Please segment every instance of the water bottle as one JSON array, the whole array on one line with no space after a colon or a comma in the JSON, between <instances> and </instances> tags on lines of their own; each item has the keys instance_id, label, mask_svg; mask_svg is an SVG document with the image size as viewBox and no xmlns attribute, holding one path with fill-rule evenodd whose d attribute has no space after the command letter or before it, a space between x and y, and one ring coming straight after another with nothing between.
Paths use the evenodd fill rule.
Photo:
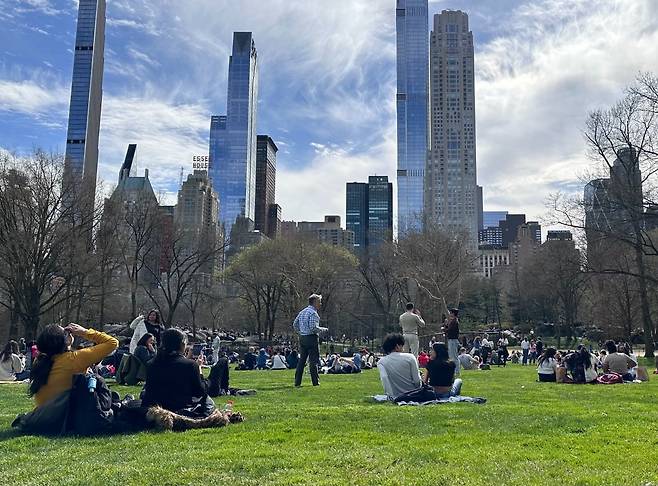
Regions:
<instances>
[{"instance_id":1,"label":"water bottle","mask_svg":"<svg viewBox=\"0 0 658 486\"><path fill-rule=\"evenodd\" d=\"M91 393L95 392L97 384L97 380L95 374L91 373L90 372L87 376L87 383L88 391Z\"/></svg>"}]
</instances>

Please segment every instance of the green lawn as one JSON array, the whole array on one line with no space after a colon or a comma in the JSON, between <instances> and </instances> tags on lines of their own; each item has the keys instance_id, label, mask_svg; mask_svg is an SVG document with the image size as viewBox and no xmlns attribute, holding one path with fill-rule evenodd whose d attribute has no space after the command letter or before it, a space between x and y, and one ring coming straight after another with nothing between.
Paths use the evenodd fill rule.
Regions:
<instances>
[{"instance_id":1,"label":"green lawn","mask_svg":"<svg viewBox=\"0 0 658 486\"><path fill-rule=\"evenodd\" d=\"M322 376L320 388L311 388L307 375L302 389L292 388L292 372L233 372L231 386L258 389L258 395L235 398L235 408L245 413L246 421L226 428L178 433L146 433L108 438L80 439L52 439L16 436L8 430L15 415L31 407L22 385L0 385L0 484L24 485L165 484L280 484L414 484L530 485L555 481L559 484L658 485L658 409L656 402L658 379L639 385L608 386L539 384L533 368L510 365L505 369L465 372L463 394L488 398L487 405L462 403L423 407L406 407L370 403L366 397L381 392L377 370L349 376ZM122 395L137 389L116 387Z\"/></svg>"}]
</instances>

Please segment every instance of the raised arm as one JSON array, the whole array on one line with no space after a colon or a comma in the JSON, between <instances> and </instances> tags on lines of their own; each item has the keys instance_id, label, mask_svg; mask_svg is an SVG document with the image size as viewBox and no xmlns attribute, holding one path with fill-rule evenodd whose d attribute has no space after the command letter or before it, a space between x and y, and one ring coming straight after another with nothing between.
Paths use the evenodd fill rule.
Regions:
<instances>
[{"instance_id":1,"label":"raised arm","mask_svg":"<svg viewBox=\"0 0 658 486\"><path fill-rule=\"evenodd\" d=\"M86 329L77 325L70 325L66 328L75 336L80 336L87 340L95 343L96 345L72 352L70 358L74 364L75 368L82 372L88 367L99 362L118 348L118 340L107 334L91 329Z\"/></svg>"}]
</instances>

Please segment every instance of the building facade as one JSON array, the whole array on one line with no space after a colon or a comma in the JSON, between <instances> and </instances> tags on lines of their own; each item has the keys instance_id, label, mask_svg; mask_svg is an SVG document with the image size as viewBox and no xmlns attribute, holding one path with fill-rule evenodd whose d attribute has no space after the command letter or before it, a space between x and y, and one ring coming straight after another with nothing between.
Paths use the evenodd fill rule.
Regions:
<instances>
[{"instance_id":1,"label":"building facade","mask_svg":"<svg viewBox=\"0 0 658 486\"><path fill-rule=\"evenodd\" d=\"M505 220L508 213L508 211L483 211L483 229L491 227L498 227L501 220Z\"/></svg>"},{"instance_id":2,"label":"building facade","mask_svg":"<svg viewBox=\"0 0 658 486\"><path fill-rule=\"evenodd\" d=\"M106 0L79 0L74 56L72 83L65 155L65 181L75 189L83 184L92 199L95 192L97 175L100 122L102 101L102 82L103 78L106 11Z\"/></svg>"},{"instance_id":3,"label":"building facade","mask_svg":"<svg viewBox=\"0 0 658 486\"><path fill-rule=\"evenodd\" d=\"M227 111L225 116L215 116L211 117L209 159L209 175L221 202L219 219L228 234L237 217L243 216L253 221L255 216L256 168L256 118L258 91L258 67L256 47L251 32L234 32L232 54L229 60Z\"/></svg>"},{"instance_id":4,"label":"building facade","mask_svg":"<svg viewBox=\"0 0 658 486\"><path fill-rule=\"evenodd\" d=\"M281 225L282 223L282 210L280 205L276 204L270 204L268 208L268 221L267 225L268 231L267 236L272 239L280 238L282 229Z\"/></svg>"},{"instance_id":5,"label":"building facade","mask_svg":"<svg viewBox=\"0 0 658 486\"><path fill-rule=\"evenodd\" d=\"M364 252L369 249L374 248L382 242L387 241L392 241L393 227L393 194L392 183L388 182L388 176L370 176L367 183L346 183L346 228L354 233L354 249L358 252Z\"/></svg>"},{"instance_id":6,"label":"building facade","mask_svg":"<svg viewBox=\"0 0 658 486\"><path fill-rule=\"evenodd\" d=\"M257 135L256 166L256 181L255 204L255 229L269 236L271 232L269 226L269 214L270 206L275 204L276 161L276 156L278 149L273 140L267 135ZM272 232L276 233L276 228L272 228Z\"/></svg>"},{"instance_id":7,"label":"building facade","mask_svg":"<svg viewBox=\"0 0 658 486\"><path fill-rule=\"evenodd\" d=\"M287 221L282 222L282 236L288 238L293 238L298 237L315 239L321 242L336 246L341 246L352 251L354 247L354 232L341 228L341 220L340 216L334 215L328 215L324 217L324 221L303 221L301 222Z\"/></svg>"},{"instance_id":8,"label":"building facade","mask_svg":"<svg viewBox=\"0 0 658 486\"><path fill-rule=\"evenodd\" d=\"M425 201L425 214L428 222L452 233L465 232L469 239L472 247L477 247L479 223L478 190L476 172L474 61L473 34L469 31L468 16L465 12L445 10L435 16L430 41L430 150L427 163Z\"/></svg>"},{"instance_id":9,"label":"building facade","mask_svg":"<svg viewBox=\"0 0 658 486\"><path fill-rule=\"evenodd\" d=\"M510 263L510 251L509 249L494 245L483 245L479 247L479 270L481 275L486 278L491 278L496 270L499 267L503 267L504 270Z\"/></svg>"},{"instance_id":10,"label":"building facade","mask_svg":"<svg viewBox=\"0 0 658 486\"><path fill-rule=\"evenodd\" d=\"M429 68L428 43L428 0L397 0L396 19L397 97L397 167L398 233L402 235L410 231L418 231L421 227L424 205L424 183L428 143L428 72Z\"/></svg>"}]
</instances>

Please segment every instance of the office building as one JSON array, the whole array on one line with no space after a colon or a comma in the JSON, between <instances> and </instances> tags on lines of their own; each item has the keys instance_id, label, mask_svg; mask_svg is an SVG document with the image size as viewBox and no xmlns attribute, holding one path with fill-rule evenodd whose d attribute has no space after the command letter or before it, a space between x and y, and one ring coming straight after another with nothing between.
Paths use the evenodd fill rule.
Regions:
<instances>
[{"instance_id":1,"label":"office building","mask_svg":"<svg viewBox=\"0 0 658 486\"><path fill-rule=\"evenodd\" d=\"M499 225L502 230L502 245L506 247L514 243L517 237L519 229L522 225L526 223L526 214L507 214L504 220L500 221Z\"/></svg>"},{"instance_id":2,"label":"office building","mask_svg":"<svg viewBox=\"0 0 658 486\"><path fill-rule=\"evenodd\" d=\"M505 220L508 213L508 211L483 211L483 229L491 227L498 227L501 220Z\"/></svg>"},{"instance_id":3,"label":"office building","mask_svg":"<svg viewBox=\"0 0 658 486\"><path fill-rule=\"evenodd\" d=\"M374 248L382 242L387 241L392 241L393 225L393 194L392 183L388 182L388 176L370 176L367 183L348 183L346 187L346 228L354 233L354 248L358 251L363 251Z\"/></svg>"},{"instance_id":4,"label":"office building","mask_svg":"<svg viewBox=\"0 0 658 486\"><path fill-rule=\"evenodd\" d=\"M268 225L269 219L269 209L275 202L276 159L278 148L272 139L267 135L257 135L256 163L256 181L255 204L255 229L256 229L269 236L270 232Z\"/></svg>"},{"instance_id":5,"label":"office building","mask_svg":"<svg viewBox=\"0 0 658 486\"><path fill-rule=\"evenodd\" d=\"M211 259L198 271L209 276L215 275L221 267L223 256L218 250L222 245L222 236L219 228L218 215L220 206L217 194L214 190L206 170L194 170L193 174L189 174L178 193L178 198L175 213L175 221L177 229L183 232L183 243L187 252L217 252Z\"/></svg>"},{"instance_id":6,"label":"office building","mask_svg":"<svg viewBox=\"0 0 658 486\"><path fill-rule=\"evenodd\" d=\"M253 221L255 216L256 168L256 118L258 91L258 72L257 53L251 32L234 32L232 54L229 60L228 91L227 96L227 112L225 116L220 115L211 117L209 156L209 175L221 202L219 219L228 234L237 217L243 216Z\"/></svg>"},{"instance_id":7,"label":"office building","mask_svg":"<svg viewBox=\"0 0 658 486\"><path fill-rule=\"evenodd\" d=\"M479 270L481 275L486 278L491 278L496 270L501 270L501 267L507 267L510 263L510 251L509 249L494 245L482 245L479 247L478 254Z\"/></svg>"},{"instance_id":8,"label":"office building","mask_svg":"<svg viewBox=\"0 0 658 486\"><path fill-rule=\"evenodd\" d=\"M75 191L84 186L87 196L93 201L96 185L98 162L100 119L101 115L106 13L106 0L79 0L74 55L72 83L65 155L65 181Z\"/></svg>"},{"instance_id":9,"label":"office building","mask_svg":"<svg viewBox=\"0 0 658 486\"><path fill-rule=\"evenodd\" d=\"M397 165L398 233L402 235L410 231L418 231L421 227L424 208L424 182L428 143L428 71L429 67L428 50L428 0L397 0L396 16L397 74Z\"/></svg>"},{"instance_id":10,"label":"office building","mask_svg":"<svg viewBox=\"0 0 658 486\"><path fill-rule=\"evenodd\" d=\"M364 251L368 245L368 203L369 197L368 184L364 183L353 182L346 184L346 228L354 233L354 247L357 252Z\"/></svg>"},{"instance_id":11,"label":"office building","mask_svg":"<svg viewBox=\"0 0 658 486\"><path fill-rule=\"evenodd\" d=\"M546 241L573 241L573 236L571 231L565 230L548 230L547 237Z\"/></svg>"},{"instance_id":12,"label":"office building","mask_svg":"<svg viewBox=\"0 0 658 486\"><path fill-rule=\"evenodd\" d=\"M281 234L282 228L281 229L282 221L281 222L282 215L282 211L281 207L277 204L270 204L268 208L267 221L267 225L268 231L267 236L272 239L280 238Z\"/></svg>"},{"instance_id":13,"label":"office building","mask_svg":"<svg viewBox=\"0 0 658 486\"><path fill-rule=\"evenodd\" d=\"M469 31L468 16L464 12L445 10L435 16L430 41L430 117L431 121L430 138L431 142L426 175L425 211L428 222L452 233L465 233L469 239L471 247L477 247L479 222L479 207L476 169L474 67L473 33Z\"/></svg>"},{"instance_id":14,"label":"office building","mask_svg":"<svg viewBox=\"0 0 658 486\"><path fill-rule=\"evenodd\" d=\"M282 236L288 238L311 238L321 242L336 246L341 246L350 250L354 249L354 232L341 228L341 216L333 215L324 216L324 221L315 222L303 221L302 222L286 221L282 222Z\"/></svg>"},{"instance_id":15,"label":"office building","mask_svg":"<svg viewBox=\"0 0 658 486\"><path fill-rule=\"evenodd\" d=\"M503 247L503 229L499 226L490 226L478 232L478 241L479 245L493 245Z\"/></svg>"}]
</instances>

